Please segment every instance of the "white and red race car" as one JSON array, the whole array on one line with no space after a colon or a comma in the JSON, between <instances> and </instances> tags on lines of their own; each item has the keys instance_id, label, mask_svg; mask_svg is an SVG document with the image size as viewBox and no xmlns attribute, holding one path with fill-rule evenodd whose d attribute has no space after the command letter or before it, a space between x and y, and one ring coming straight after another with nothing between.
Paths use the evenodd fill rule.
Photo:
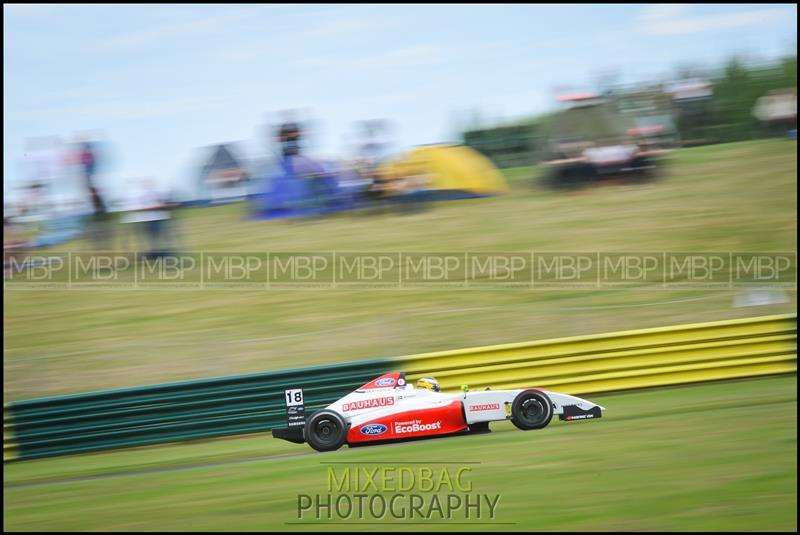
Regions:
<instances>
[{"instance_id":1,"label":"white and red race car","mask_svg":"<svg viewBox=\"0 0 800 535\"><path fill-rule=\"evenodd\" d=\"M333 451L346 444L356 446L395 441L489 431L489 422L509 420L518 428L524 430L540 429L547 426L555 414L562 420L571 421L600 418L605 408L583 399L538 388L507 390L464 391L460 393L443 393L415 387L407 383L403 372L391 372L377 378L305 419L302 390L286 390L288 427L272 429L272 436L297 443L307 442L316 451Z\"/></svg>"}]
</instances>

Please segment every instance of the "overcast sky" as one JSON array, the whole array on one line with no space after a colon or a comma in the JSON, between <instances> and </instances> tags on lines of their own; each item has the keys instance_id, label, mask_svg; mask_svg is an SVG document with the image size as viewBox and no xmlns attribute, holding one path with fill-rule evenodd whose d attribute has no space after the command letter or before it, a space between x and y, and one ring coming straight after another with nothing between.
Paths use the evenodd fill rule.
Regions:
<instances>
[{"instance_id":1,"label":"overcast sky","mask_svg":"<svg viewBox=\"0 0 800 535\"><path fill-rule=\"evenodd\" d=\"M796 49L797 14L795 5L542 6L538 5L225 5L132 5L128 6L4 5L4 191L24 177L25 139L52 134L70 141L76 131L101 130L112 144L114 161L101 180L107 189L117 192L127 178L149 176L175 184L183 183L197 162L197 148L220 142L243 141L250 156L266 150L262 137L265 121L284 108L303 108L315 121L313 154L329 157L345 156L354 120L389 118L398 148L453 139L457 124L475 108L487 119L513 118L551 109L555 87L588 88L602 72L615 71L623 82L664 76L681 64L715 65L735 52L768 60Z\"/></svg>"}]
</instances>

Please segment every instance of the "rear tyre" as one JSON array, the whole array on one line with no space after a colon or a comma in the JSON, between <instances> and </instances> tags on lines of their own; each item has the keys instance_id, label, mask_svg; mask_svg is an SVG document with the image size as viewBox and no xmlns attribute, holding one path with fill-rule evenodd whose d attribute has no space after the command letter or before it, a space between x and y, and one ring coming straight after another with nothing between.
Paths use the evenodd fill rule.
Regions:
<instances>
[{"instance_id":1,"label":"rear tyre","mask_svg":"<svg viewBox=\"0 0 800 535\"><path fill-rule=\"evenodd\" d=\"M512 404L512 423L518 428L522 430L528 430L541 429L547 426L550 422L553 416L553 405L549 397L541 391L535 390L526 390L517 395Z\"/></svg>"},{"instance_id":2,"label":"rear tyre","mask_svg":"<svg viewBox=\"0 0 800 535\"><path fill-rule=\"evenodd\" d=\"M318 451L332 451L340 448L345 442L347 434L347 426L342 417L335 412L328 410L322 410L313 414L307 421L305 427L305 436L306 440L312 448Z\"/></svg>"}]
</instances>

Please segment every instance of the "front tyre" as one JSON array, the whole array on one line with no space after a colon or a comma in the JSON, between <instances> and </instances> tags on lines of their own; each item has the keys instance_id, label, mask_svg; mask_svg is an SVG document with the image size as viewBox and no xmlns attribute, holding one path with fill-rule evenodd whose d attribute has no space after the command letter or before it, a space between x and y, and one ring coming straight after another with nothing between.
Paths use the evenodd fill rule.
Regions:
<instances>
[{"instance_id":1,"label":"front tyre","mask_svg":"<svg viewBox=\"0 0 800 535\"><path fill-rule=\"evenodd\" d=\"M512 404L512 423L518 428L522 430L528 430L541 429L547 426L552 419L554 410L553 405L549 397L543 392L536 390L525 390L517 395Z\"/></svg>"},{"instance_id":2,"label":"front tyre","mask_svg":"<svg viewBox=\"0 0 800 535\"><path fill-rule=\"evenodd\" d=\"M335 412L328 410L322 410L313 414L307 421L305 425L305 436L306 440L312 448L320 452L337 450L345 443L347 434L347 426L342 417Z\"/></svg>"}]
</instances>

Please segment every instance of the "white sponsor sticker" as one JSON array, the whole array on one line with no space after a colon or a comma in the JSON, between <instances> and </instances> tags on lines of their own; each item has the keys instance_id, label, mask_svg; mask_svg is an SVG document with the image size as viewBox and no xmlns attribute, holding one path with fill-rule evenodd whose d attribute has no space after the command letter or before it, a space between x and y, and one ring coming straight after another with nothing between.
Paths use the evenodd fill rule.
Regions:
<instances>
[{"instance_id":1,"label":"white sponsor sticker","mask_svg":"<svg viewBox=\"0 0 800 535\"><path fill-rule=\"evenodd\" d=\"M470 412L475 412L495 410L499 410L501 406L497 403L492 403L492 404L471 405L469 408Z\"/></svg>"},{"instance_id":2,"label":"white sponsor sticker","mask_svg":"<svg viewBox=\"0 0 800 535\"><path fill-rule=\"evenodd\" d=\"M591 419L594 418L594 414L584 414L582 415L568 416L567 419L568 420Z\"/></svg>"},{"instance_id":3,"label":"white sponsor sticker","mask_svg":"<svg viewBox=\"0 0 800 535\"><path fill-rule=\"evenodd\" d=\"M390 396L388 397L384 397L361 400L343 404L342 409L344 412L351 411L372 408L376 408L394 405L394 398Z\"/></svg>"}]
</instances>

